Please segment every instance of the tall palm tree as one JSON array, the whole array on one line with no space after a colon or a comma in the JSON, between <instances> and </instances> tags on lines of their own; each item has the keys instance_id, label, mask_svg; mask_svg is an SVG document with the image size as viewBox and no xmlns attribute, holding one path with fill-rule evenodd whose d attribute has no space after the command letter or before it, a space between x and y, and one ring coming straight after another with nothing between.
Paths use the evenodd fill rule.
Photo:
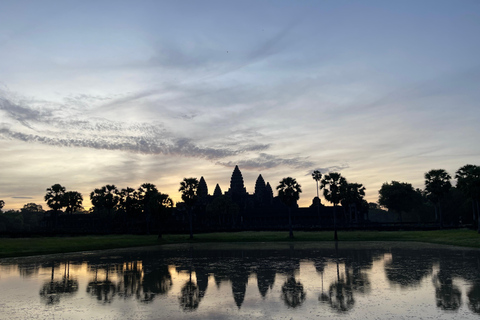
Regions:
<instances>
[{"instance_id":1,"label":"tall palm tree","mask_svg":"<svg viewBox=\"0 0 480 320\"><path fill-rule=\"evenodd\" d=\"M322 175L320 171L318 170L314 170L312 174L312 179L316 181L316 186L317 198L319 198L319 188L318 184L322 177Z\"/></svg>"},{"instance_id":2,"label":"tall palm tree","mask_svg":"<svg viewBox=\"0 0 480 320\"><path fill-rule=\"evenodd\" d=\"M71 214L77 210L82 208L83 197L82 197L81 193L80 193L76 191L68 191L64 193L65 200L66 212Z\"/></svg>"},{"instance_id":3,"label":"tall palm tree","mask_svg":"<svg viewBox=\"0 0 480 320\"><path fill-rule=\"evenodd\" d=\"M198 198L198 191L199 181L195 178L184 178L180 185L179 192L183 193L181 197L187 207L189 215L190 240L193 239L193 219L192 215L193 215L192 211L195 204Z\"/></svg>"},{"instance_id":4,"label":"tall palm tree","mask_svg":"<svg viewBox=\"0 0 480 320\"><path fill-rule=\"evenodd\" d=\"M318 200L317 210L317 214L319 222L319 227L320 225L320 205L319 190L319 186L318 186L320 179L321 181L322 176L321 172L318 170L314 170L312 173L312 177L316 182L317 202Z\"/></svg>"},{"instance_id":5,"label":"tall palm tree","mask_svg":"<svg viewBox=\"0 0 480 320\"><path fill-rule=\"evenodd\" d=\"M425 187L426 195L434 205L435 211L436 220L438 219L441 228L443 227L443 223L441 205L441 201L449 191L451 189L451 185L450 181L451 177L444 169L433 169L426 173L425 174Z\"/></svg>"},{"instance_id":6,"label":"tall palm tree","mask_svg":"<svg viewBox=\"0 0 480 320\"><path fill-rule=\"evenodd\" d=\"M66 188L62 186L59 184L55 184L45 190L47 191L47 192L44 198L44 199L49 207L53 210L54 218L54 227L56 230L57 224L58 211L65 206L64 203L64 193L65 195Z\"/></svg>"},{"instance_id":7,"label":"tall palm tree","mask_svg":"<svg viewBox=\"0 0 480 320\"><path fill-rule=\"evenodd\" d=\"M302 192L301 187L294 178L288 177L283 179L278 183L280 183L276 188L278 191L278 196L283 203L288 207L289 231L289 237L293 239L293 231L291 213L291 207L296 204L296 202L299 198L300 193Z\"/></svg>"},{"instance_id":8,"label":"tall palm tree","mask_svg":"<svg viewBox=\"0 0 480 320\"><path fill-rule=\"evenodd\" d=\"M346 178L342 177L340 173L333 172L323 176L325 177L321 180L321 184L320 188L324 190L324 196L327 201L331 202L334 206L334 240L336 241L338 240L336 218L336 208L342 199L342 186L346 184Z\"/></svg>"}]
</instances>

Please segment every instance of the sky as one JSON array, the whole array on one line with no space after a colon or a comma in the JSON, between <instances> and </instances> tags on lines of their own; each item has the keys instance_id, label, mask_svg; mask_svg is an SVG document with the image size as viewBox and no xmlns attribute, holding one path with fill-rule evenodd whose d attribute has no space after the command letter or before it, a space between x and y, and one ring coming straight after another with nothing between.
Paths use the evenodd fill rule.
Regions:
<instances>
[{"instance_id":1,"label":"sky","mask_svg":"<svg viewBox=\"0 0 480 320\"><path fill-rule=\"evenodd\" d=\"M416 188L424 188L424 173L432 169L446 169L453 177L457 169L466 164L480 165L480 1L122 1L17 1L1 0L0 5L0 199L5 201L4 210L18 209L30 201L47 207L43 199L47 188L57 183L83 194L85 207L90 207L89 195L92 190L108 184L137 188L144 182L153 183L176 202L180 201L179 184L185 177L204 177L211 195L218 182L223 192L227 191L234 166L239 165L248 192L252 193L259 174L275 188L283 177L294 177L302 187L299 205L309 206L317 192L311 171L339 172L350 182L362 183L366 188L366 200L378 202L378 191L383 183L392 181L409 182Z\"/></svg>"}]
</instances>

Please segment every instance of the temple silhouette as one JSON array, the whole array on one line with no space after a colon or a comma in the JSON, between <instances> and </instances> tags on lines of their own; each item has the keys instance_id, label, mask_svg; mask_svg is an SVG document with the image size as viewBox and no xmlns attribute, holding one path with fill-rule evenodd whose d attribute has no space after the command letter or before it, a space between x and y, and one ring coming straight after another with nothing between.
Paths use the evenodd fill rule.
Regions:
<instances>
[{"instance_id":1,"label":"temple silhouette","mask_svg":"<svg viewBox=\"0 0 480 320\"><path fill-rule=\"evenodd\" d=\"M229 189L223 193L217 182L212 195L209 194L207 183L203 176L199 179L198 194L198 200L194 209L195 230L200 231L257 230L288 230L288 207L276 196L270 183L260 174L256 180L253 194L249 194L246 189L245 184L240 168L236 165L231 176ZM333 224L333 218L334 208L322 204L319 198L315 197L309 207L300 208L296 203L293 210L293 226L298 229L311 230L322 228L330 228ZM347 208L337 207L337 222L341 225L360 225L366 222L368 213L359 211L360 208ZM176 225L175 229L185 229L186 209L182 203L177 203L177 208L172 217Z\"/></svg>"}]
</instances>

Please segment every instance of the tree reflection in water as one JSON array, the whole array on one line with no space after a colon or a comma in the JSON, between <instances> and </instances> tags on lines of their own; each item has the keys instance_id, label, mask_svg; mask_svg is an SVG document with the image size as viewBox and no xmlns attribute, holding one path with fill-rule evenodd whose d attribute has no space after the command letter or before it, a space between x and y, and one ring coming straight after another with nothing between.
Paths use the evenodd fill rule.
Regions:
<instances>
[{"instance_id":1,"label":"tree reflection in water","mask_svg":"<svg viewBox=\"0 0 480 320\"><path fill-rule=\"evenodd\" d=\"M39 293L43 300L47 305L52 305L60 303L60 297L68 296L73 294L78 291L78 281L74 278L70 279L70 265L68 261L65 265L64 274L61 281L55 281L54 278L55 265L56 264L52 263L52 270L51 277L50 281L45 282L41 289Z\"/></svg>"},{"instance_id":2,"label":"tree reflection in water","mask_svg":"<svg viewBox=\"0 0 480 320\"><path fill-rule=\"evenodd\" d=\"M122 280L117 284L117 290L119 295L125 299L132 297L137 297L135 298L140 299L141 295L141 285L143 273L142 262L140 261L135 261L131 262L126 262L122 270L123 274Z\"/></svg>"},{"instance_id":3,"label":"tree reflection in water","mask_svg":"<svg viewBox=\"0 0 480 320\"><path fill-rule=\"evenodd\" d=\"M321 258L320 260L315 260L314 263L315 268L317 273L320 274L321 278L321 292L318 299L321 302L327 302L329 301L329 297L327 293L325 292L324 291L324 280L323 275L324 277L325 268L327 264L327 262L325 258Z\"/></svg>"},{"instance_id":4,"label":"tree reflection in water","mask_svg":"<svg viewBox=\"0 0 480 320\"><path fill-rule=\"evenodd\" d=\"M450 275L441 271L436 275L434 276L433 281L435 288L436 305L443 310L449 310L454 311L459 309L462 303L461 292L457 286L453 285L452 279Z\"/></svg>"},{"instance_id":5,"label":"tree reflection in water","mask_svg":"<svg viewBox=\"0 0 480 320\"><path fill-rule=\"evenodd\" d=\"M349 281L345 281L344 278L340 278L335 282L330 285L329 290L329 301L330 305L335 311L340 312L346 312L352 309L354 305L355 301L353 296L353 292L351 284Z\"/></svg>"},{"instance_id":6,"label":"tree reflection in water","mask_svg":"<svg viewBox=\"0 0 480 320\"><path fill-rule=\"evenodd\" d=\"M480 283L476 281L470 289L467 295L469 300L468 305L469 309L473 312L477 314L480 314Z\"/></svg>"},{"instance_id":7,"label":"tree reflection in water","mask_svg":"<svg viewBox=\"0 0 480 320\"><path fill-rule=\"evenodd\" d=\"M282 291L281 298L289 308L295 308L301 306L305 299L306 295L303 285L298 280L297 282L293 275L288 277L282 287Z\"/></svg>"},{"instance_id":8,"label":"tree reflection in water","mask_svg":"<svg viewBox=\"0 0 480 320\"><path fill-rule=\"evenodd\" d=\"M98 301L102 301L105 303L110 303L113 299L116 293L116 287L113 282L109 280L109 276L110 266L107 265L104 269L105 269L105 280L101 281L98 280L98 266L95 266L95 275L94 280L89 282L87 286L87 292L96 297Z\"/></svg>"},{"instance_id":9,"label":"tree reflection in water","mask_svg":"<svg viewBox=\"0 0 480 320\"><path fill-rule=\"evenodd\" d=\"M172 279L167 265L162 265L156 269L151 272L145 274L142 281L143 297L141 301L147 303L153 301L156 295L162 295L167 293L171 289L172 285Z\"/></svg>"},{"instance_id":10,"label":"tree reflection in water","mask_svg":"<svg viewBox=\"0 0 480 320\"><path fill-rule=\"evenodd\" d=\"M392 260L385 264L385 271L389 281L394 284L399 284L402 288L419 286L423 279L432 273L432 258L427 251L420 253L412 253L412 250L395 249L397 250L392 250Z\"/></svg>"},{"instance_id":11,"label":"tree reflection in water","mask_svg":"<svg viewBox=\"0 0 480 320\"><path fill-rule=\"evenodd\" d=\"M196 283L192 281L190 275L190 280L185 283L181 290L181 293L179 299L180 304L181 308L185 311L193 311L197 309L201 300L200 295L200 291Z\"/></svg>"},{"instance_id":12,"label":"tree reflection in water","mask_svg":"<svg viewBox=\"0 0 480 320\"><path fill-rule=\"evenodd\" d=\"M230 292L213 287L212 296L208 297L207 291L211 275L219 287L221 282L231 287L231 293L226 293L230 304L232 297L239 310L245 304L248 281L251 275L255 274L259 294L258 299L268 305L281 302L283 308L305 309L310 293L296 277L301 269L301 263L313 264L317 272L316 280L317 291L311 292L316 302L338 314L352 311L356 305L361 310L360 301L367 301L357 297L358 294L367 296L373 289L368 275L379 270L372 269L373 261L383 261L376 266L397 289L398 284L402 290L415 291L417 285L430 291L439 311L463 311L467 306L473 313L480 314L480 275L477 271L480 265L480 254L467 250L463 251L429 248L425 250L417 248L411 249L396 245L386 248L366 249L344 246L340 243L334 250L333 246L319 249L286 247L270 251L262 250L198 249L194 246L178 250L165 250L145 255L138 253L125 257L83 256L77 260L71 258L64 264L59 261L46 260L24 263L18 267L21 277L29 277L33 270L47 268L48 278L39 289L40 300L48 305L57 305L63 302L63 297L71 296L78 291L78 281L71 277L70 271L77 264L87 263L86 294L104 305L108 305L117 297L134 300L140 303L150 303L161 295L171 294L173 283L169 268L174 267L185 276L173 296L173 302L180 310L204 312L198 308L204 298L219 299L215 294ZM276 296L268 296L268 290L278 290ZM206 310L212 306L212 302L205 302ZM275 283L278 274L283 283ZM462 297L463 290L467 293L466 298ZM462 287L463 279L467 287ZM430 281L424 281L428 275Z\"/></svg>"}]
</instances>

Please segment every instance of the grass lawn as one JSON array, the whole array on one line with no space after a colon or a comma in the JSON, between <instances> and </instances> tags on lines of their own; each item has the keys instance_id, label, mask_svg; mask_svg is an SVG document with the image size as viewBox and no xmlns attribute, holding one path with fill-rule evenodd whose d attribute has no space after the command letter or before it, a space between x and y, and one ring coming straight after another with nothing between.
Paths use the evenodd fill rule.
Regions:
<instances>
[{"instance_id":1,"label":"grass lawn","mask_svg":"<svg viewBox=\"0 0 480 320\"><path fill-rule=\"evenodd\" d=\"M181 243L222 242L269 242L294 241L333 241L333 231L309 232L298 231L293 233L295 237L292 241L288 238L288 231L269 232L265 231L259 232L246 231L248 232L216 233L200 234L194 235L194 240L189 240L187 235L164 235L162 240L157 240L157 235L118 235L96 236L26 238L0 238L0 257L24 256L41 254L60 253L106 249ZM413 241L469 247L480 248L480 236L475 230L461 229L452 230L418 231L342 231L338 232L339 241Z\"/></svg>"}]
</instances>

